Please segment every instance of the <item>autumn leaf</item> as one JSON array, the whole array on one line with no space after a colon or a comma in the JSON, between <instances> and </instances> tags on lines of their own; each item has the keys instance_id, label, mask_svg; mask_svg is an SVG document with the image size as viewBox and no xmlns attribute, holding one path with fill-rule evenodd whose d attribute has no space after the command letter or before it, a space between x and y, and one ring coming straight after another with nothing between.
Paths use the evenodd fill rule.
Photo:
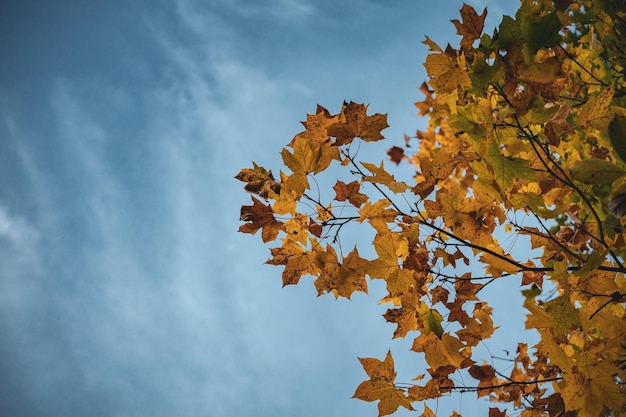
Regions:
<instances>
[{"instance_id":1,"label":"autumn leaf","mask_svg":"<svg viewBox=\"0 0 626 417\"><path fill-rule=\"evenodd\" d=\"M467 86L471 85L471 81L464 65L466 60L462 54L456 57L451 57L444 53L437 53L428 55L424 64L428 75L431 77L429 83L435 90L438 94L450 93L459 86Z\"/></svg>"},{"instance_id":2,"label":"autumn leaf","mask_svg":"<svg viewBox=\"0 0 626 417\"><path fill-rule=\"evenodd\" d=\"M270 192L279 193L281 186L280 182L276 181L273 176L271 171L269 171L253 162L253 169L245 168L240 171L235 178L239 180L248 183L243 187L247 191L259 195L264 198L267 199Z\"/></svg>"},{"instance_id":3,"label":"autumn leaf","mask_svg":"<svg viewBox=\"0 0 626 417\"><path fill-rule=\"evenodd\" d=\"M396 146L393 147L389 149L388 148L387 155L391 158L389 159L397 165L405 158L404 153L404 149L400 147Z\"/></svg>"},{"instance_id":4,"label":"autumn leaf","mask_svg":"<svg viewBox=\"0 0 626 417\"><path fill-rule=\"evenodd\" d=\"M373 176L366 176L364 181L368 181L374 183L382 184L389 188L392 192L397 193L401 193L407 190L409 187L406 183L395 180L395 177L387 172L384 167L384 163L381 162L380 166L377 167L376 165L369 163L362 162L362 165L368 170L374 174Z\"/></svg>"},{"instance_id":5,"label":"autumn leaf","mask_svg":"<svg viewBox=\"0 0 626 417\"><path fill-rule=\"evenodd\" d=\"M626 175L626 171L620 167L608 161L594 158L593 158L575 162L570 168L570 171L573 178L584 183L597 185L608 184Z\"/></svg>"},{"instance_id":6,"label":"autumn leaf","mask_svg":"<svg viewBox=\"0 0 626 417\"><path fill-rule=\"evenodd\" d=\"M293 154L285 148L281 153L285 164L290 170L296 174L302 174L317 173L326 169L333 159L340 159L335 148L331 147L330 143L323 143L319 145L314 144L310 141L300 136L296 136L290 145L293 150Z\"/></svg>"},{"instance_id":7,"label":"autumn leaf","mask_svg":"<svg viewBox=\"0 0 626 417\"><path fill-rule=\"evenodd\" d=\"M318 277L315 281L315 286L318 291L318 295L322 295L327 293L331 293L337 298L341 296L349 299L354 291L359 291L367 293L367 284L364 269L367 261L359 256L357 249L355 247L343 260L343 262L339 262L336 252L332 246L329 244L324 252L321 248L316 249L315 266L319 269L320 273Z\"/></svg>"},{"instance_id":8,"label":"autumn leaf","mask_svg":"<svg viewBox=\"0 0 626 417\"><path fill-rule=\"evenodd\" d=\"M476 11L471 6L464 4L460 12L462 18L462 22L456 19L451 20L455 26L458 34L462 36L462 39L460 43L462 49L466 50L470 48L475 40L479 39L482 33L484 25L484 21L487 15L487 9L485 8L482 14L478 15Z\"/></svg>"},{"instance_id":9,"label":"autumn leaf","mask_svg":"<svg viewBox=\"0 0 626 417\"><path fill-rule=\"evenodd\" d=\"M375 229L385 230L384 229L387 223L393 222L399 213L393 209L389 208L391 202L386 199L381 199L373 204L370 200L364 204L359 211L359 222L369 221Z\"/></svg>"},{"instance_id":10,"label":"autumn leaf","mask_svg":"<svg viewBox=\"0 0 626 417\"><path fill-rule=\"evenodd\" d=\"M556 146L560 145L560 141L563 136L574 132L572 125L568 122L567 118L571 111L571 107L567 105L561 105L556 113L552 116L551 120L546 123L545 128L545 133L549 144Z\"/></svg>"},{"instance_id":11,"label":"autumn leaf","mask_svg":"<svg viewBox=\"0 0 626 417\"><path fill-rule=\"evenodd\" d=\"M425 404L424 405L424 410L420 417L436 417L435 413Z\"/></svg>"},{"instance_id":12,"label":"autumn leaf","mask_svg":"<svg viewBox=\"0 0 626 417\"><path fill-rule=\"evenodd\" d=\"M264 204L255 198L252 198L253 202L253 206L242 206L240 218L243 221L248 223L240 226L239 231L245 233L255 234L260 229L262 229L262 238L263 242L268 242L276 239L279 231L283 230L283 223L275 219L273 212L270 206Z\"/></svg>"},{"instance_id":13,"label":"autumn leaf","mask_svg":"<svg viewBox=\"0 0 626 417\"><path fill-rule=\"evenodd\" d=\"M300 278L305 275L317 275L319 270L315 264L313 255L305 250L303 247L292 241L285 241L282 247L271 249L272 259L267 260L266 263L272 265L284 265L284 270L282 275L283 281L283 286L297 284Z\"/></svg>"},{"instance_id":14,"label":"autumn leaf","mask_svg":"<svg viewBox=\"0 0 626 417\"><path fill-rule=\"evenodd\" d=\"M608 127L610 119L609 112L608 112L611 101L614 95L614 88L607 88L598 95L590 98L581 108L578 114L577 123L584 128L590 127L603 130Z\"/></svg>"},{"instance_id":15,"label":"autumn leaf","mask_svg":"<svg viewBox=\"0 0 626 417\"><path fill-rule=\"evenodd\" d=\"M330 137L327 128L337 122L338 116L331 115L329 111L322 106L318 105L315 114L311 114L307 115L306 122L302 122L302 123L306 130L300 133L294 137L293 143L296 138L303 139L307 142L317 145L321 145L329 141Z\"/></svg>"},{"instance_id":16,"label":"autumn leaf","mask_svg":"<svg viewBox=\"0 0 626 417\"><path fill-rule=\"evenodd\" d=\"M348 200L350 203L356 207L359 207L368 200L368 196L359 192L360 188L359 182L353 181L347 184L342 181L338 180L333 187L336 193L335 200L340 201L344 201Z\"/></svg>"},{"instance_id":17,"label":"autumn leaf","mask_svg":"<svg viewBox=\"0 0 626 417\"><path fill-rule=\"evenodd\" d=\"M462 362L466 359L462 351L465 346L459 339L454 337L447 333L443 333L440 338L435 332L418 336L415 340L411 349L417 352L423 352L425 355L425 359L429 366L434 369L450 364L456 368L460 368Z\"/></svg>"},{"instance_id":18,"label":"autumn leaf","mask_svg":"<svg viewBox=\"0 0 626 417\"><path fill-rule=\"evenodd\" d=\"M413 409L404 391L394 385L396 375L394 367L394 361L389 350L384 361L373 358L358 358L370 379L361 383L357 388L353 396L355 398L370 402L378 400L379 417L394 413L401 406L413 411Z\"/></svg>"},{"instance_id":19,"label":"autumn leaf","mask_svg":"<svg viewBox=\"0 0 626 417\"><path fill-rule=\"evenodd\" d=\"M506 412L494 407L490 407L488 417L507 417L507 416Z\"/></svg>"},{"instance_id":20,"label":"autumn leaf","mask_svg":"<svg viewBox=\"0 0 626 417\"><path fill-rule=\"evenodd\" d=\"M441 324L443 322L443 318L441 314L436 310L431 308L424 308L426 307L420 309L419 314L423 324L423 330L425 334L434 333L437 337L441 338L443 334L443 328Z\"/></svg>"},{"instance_id":21,"label":"autumn leaf","mask_svg":"<svg viewBox=\"0 0 626 417\"><path fill-rule=\"evenodd\" d=\"M344 103L340 113L339 113L337 122L328 127L328 133L336 138L335 145L339 146L350 143L357 137L359 137L366 142L377 141L384 138L380 131L388 127L386 115L378 114L367 116L367 105L351 102Z\"/></svg>"}]
</instances>

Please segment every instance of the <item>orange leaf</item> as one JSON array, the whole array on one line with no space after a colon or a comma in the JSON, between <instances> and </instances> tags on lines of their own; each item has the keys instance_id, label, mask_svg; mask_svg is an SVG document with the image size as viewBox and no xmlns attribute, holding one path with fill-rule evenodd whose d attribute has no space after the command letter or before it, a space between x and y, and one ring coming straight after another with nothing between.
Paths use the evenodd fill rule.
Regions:
<instances>
[{"instance_id":1,"label":"orange leaf","mask_svg":"<svg viewBox=\"0 0 626 417\"><path fill-rule=\"evenodd\" d=\"M504 411L499 410L498 408L494 408L490 407L488 417L506 417L506 412Z\"/></svg>"}]
</instances>

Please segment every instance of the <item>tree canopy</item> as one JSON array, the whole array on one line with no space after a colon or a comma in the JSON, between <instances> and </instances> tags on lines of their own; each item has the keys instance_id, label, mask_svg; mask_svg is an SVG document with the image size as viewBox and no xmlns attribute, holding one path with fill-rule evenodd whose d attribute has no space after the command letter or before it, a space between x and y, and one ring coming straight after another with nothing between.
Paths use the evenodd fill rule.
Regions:
<instances>
[{"instance_id":1,"label":"tree canopy","mask_svg":"<svg viewBox=\"0 0 626 417\"><path fill-rule=\"evenodd\" d=\"M488 416L613 416L626 415L626 79L626 5L623 0L523 0L515 16L505 16L494 33L482 33L487 9L479 13L467 4L460 10L461 19L452 21L461 39L459 47L442 47L426 37L429 52L424 63L429 79L420 88L424 98L415 104L419 115L427 117L429 127L388 150L388 164L412 164L415 168L414 182L399 180L381 163L358 160L359 147L383 139L381 131L388 127L385 114L367 115L367 105L346 101L336 115L320 105L281 153L285 169L277 175L255 163L236 176L253 195L252 204L241 207L242 233L260 233L264 243L274 242L268 264L282 266L283 285L297 284L302 276L312 276L318 293L350 298L354 291L368 292L368 280L385 280L388 295L381 301L390 305L383 317L396 326L392 337L413 338L412 350L423 356L429 367L409 385L396 384L394 357L360 359L368 378L355 389L354 398L378 402L378 416L391 414L401 406L427 417L435 413L421 402L459 391L472 391L495 402ZM506 372L474 355L475 346L495 333L491 309L481 290L497 280L508 280L512 292L523 291L527 329L537 332L540 341L532 347L521 341ZM350 222L372 230L373 241L357 241L352 250L342 245L341 235ZM522 250L500 243L517 236L529 246ZM324 189L318 179L324 173L334 178L332 189ZM370 259L361 256L358 248L373 245L376 254ZM470 376L474 383L458 384L460 372Z\"/></svg>"}]
</instances>

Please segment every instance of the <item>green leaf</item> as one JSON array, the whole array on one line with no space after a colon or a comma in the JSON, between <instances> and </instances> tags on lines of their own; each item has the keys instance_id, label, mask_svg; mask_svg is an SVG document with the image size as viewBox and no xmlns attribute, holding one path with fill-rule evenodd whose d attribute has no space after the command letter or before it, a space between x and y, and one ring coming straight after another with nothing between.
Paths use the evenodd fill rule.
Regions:
<instances>
[{"instance_id":1,"label":"green leaf","mask_svg":"<svg viewBox=\"0 0 626 417\"><path fill-rule=\"evenodd\" d=\"M570 172L574 179L587 184L597 185L610 184L617 179L623 177L626 173L622 168L608 161L594 158L584 160L575 162L570 168Z\"/></svg>"},{"instance_id":2,"label":"green leaf","mask_svg":"<svg viewBox=\"0 0 626 417\"><path fill-rule=\"evenodd\" d=\"M626 183L623 183L614 190L611 195L609 199L608 207L611 214L617 218L619 218L625 214L626 214Z\"/></svg>"},{"instance_id":3,"label":"green leaf","mask_svg":"<svg viewBox=\"0 0 626 417\"><path fill-rule=\"evenodd\" d=\"M535 179L534 172L530 167L527 160L513 157L505 157L500 151L498 145L494 139L488 145L487 152L485 156L486 160L493 170L493 176L496 181L503 189L507 189L512 185L514 178L525 179L531 181Z\"/></svg>"},{"instance_id":4,"label":"green leaf","mask_svg":"<svg viewBox=\"0 0 626 417\"><path fill-rule=\"evenodd\" d=\"M606 250L598 252L592 252L589 256L587 260L578 271L574 274L582 278L586 277L590 272L594 270L599 266L605 261L609 251L607 248Z\"/></svg>"},{"instance_id":5,"label":"green leaf","mask_svg":"<svg viewBox=\"0 0 626 417\"><path fill-rule=\"evenodd\" d=\"M504 77L504 72L502 66L502 62L498 54L492 65L488 63L484 54L476 54L472 68L472 70L469 75L472 82L472 87L478 92L486 92L489 86L494 83L500 82Z\"/></svg>"},{"instance_id":6,"label":"green leaf","mask_svg":"<svg viewBox=\"0 0 626 417\"><path fill-rule=\"evenodd\" d=\"M509 16L505 15L503 18L496 36L494 36L494 41L497 35L497 40L494 44L496 48L501 50L508 49L509 45L513 42L521 39L521 35L520 28L518 22Z\"/></svg>"},{"instance_id":7,"label":"green leaf","mask_svg":"<svg viewBox=\"0 0 626 417\"><path fill-rule=\"evenodd\" d=\"M428 310L421 314L421 316L424 322L425 328L428 331L429 330L437 335L438 338L441 339L443 332L443 328L441 324L443 318L440 313L436 310L432 309L428 309Z\"/></svg>"},{"instance_id":8,"label":"green leaf","mask_svg":"<svg viewBox=\"0 0 626 417\"><path fill-rule=\"evenodd\" d=\"M518 12L518 19L521 19L520 27L521 31L521 35L525 42L525 46L530 49L529 51L532 55L542 47L551 47L559 43L561 39L559 32L563 26L555 13L549 13L543 16L536 16L524 11L523 5ZM530 8L530 1L528 3Z\"/></svg>"},{"instance_id":9,"label":"green leaf","mask_svg":"<svg viewBox=\"0 0 626 417\"><path fill-rule=\"evenodd\" d=\"M626 116L619 114L615 114L611 120L609 124L609 136L611 144L614 150L620 158L621 160L626 162Z\"/></svg>"}]
</instances>

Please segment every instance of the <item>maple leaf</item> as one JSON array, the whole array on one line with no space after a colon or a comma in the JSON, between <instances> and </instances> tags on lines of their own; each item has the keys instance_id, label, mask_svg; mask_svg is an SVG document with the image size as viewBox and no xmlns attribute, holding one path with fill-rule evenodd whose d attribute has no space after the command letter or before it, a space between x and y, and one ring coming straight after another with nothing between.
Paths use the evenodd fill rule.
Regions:
<instances>
[{"instance_id":1,"label":"maple leaf","mask_svg":"<svg viewBox=\"0 0 626 417\"><path fill-rule=\"evenodd\" d=\"M393 338L405 337L408 332L416 330L418 322L418 310L421 303L418 297L408 302L406 298L402 300L402 306L398 308L392 308L387 310L383 316L387 322L393 323L397 325L397 327L394 333Z\"/></svg>"},{"instance_id":2,"label":"maple leaf","mask_svg":"<svg viewBox=\"0 0 626 417\"><path fill-rule=\"evenodd\" d=\"M318 291L318 296L327 293L331 293L337 298L340 296L350 299L351 295L354 291L359 291L367 293L367 284L364 269L367 261L359 256L356 246L344 259L342 263L339 262L336 252L332 246L328 245L323 252L320 247L316 251L315 264L320 272L319 276L315 281L315 286Z\"/></svg>"},{"instance_id":3,"label":"maple leaf","mask_svg":"<svg viewBox=\"0 0 626 417\"><path fill-rule=\"evenodd\" d=\"M340 146L352 142L357 136L366 142L377 141L383 138L381 131L389 126L387 123L387 116L382 114L375 114L371 116L367 116L367 105L352 102L346 103L344 102L337 122L328 127L328 133L332 136L336 137L335 145Z\"/></svg>"},{"instance_id":4,"label":"maple leaf","mask_svg":"<svg viewBox=\"0 0 626 417\"><path fill-rule=\"evenodd\" d=\"M495 369L489 365L472 365L468 370L469 374L474 378L480 381L477 388L489 387L497 384L498 380ZM478 390L477 392L479 397L484 395L488 395L488 390Z\"/></svg>"},{"instance_id":5,"label":"maple leaf","mask_svg":"<svg viewBox=\"0 0 626 417\"><path fill-rule=\"evenodd\" d=\"M253 169L245 168L240 171L235 178L243 182L247 183L244 187L245 190L252 193L257 194L266 199L267 199L270 192L279 193L281 186L280 182L276 181L273 176L271 171L269 171L253 162Z\"/></svg>"},{"instance_id":6,"label":"maple leaf","mask_svg":"<svg viewBox=\"0 0 626 417\"><path fill-rule=\"evenodd\" d=\"M424 65L428 74L431 78L429 84L434 88L436 93L440 94L449 93L460 86L467 86L471 85L471 81L464 65L466 60L463 55L454 58L444 53L429 54Z\"/></svg>"},{"instance_id":7,"label":"maple leaf","mask_svg":"<svg viewBox=\"0 0 626 417\"><path fill-rule=\"evenodd\" d=\"M506 412L494 407L490 407L488 417L507 417Z\"/></svg>"},{"instance_id":8,"label":"maple leaf","mask_svg":"<svg viewBox=\"0 0 626 417\"><path fill-rule=\"evenodd\" d=\"M335 200L339 201L343 201L347 200L356 207L359 207L368 200L368 196L359 192L360 188L360 184L356 181L351 182L347 184L342 181L338 180L333 188L336 193Z\"/></svg>"},{"instance_id":9,"label":"maple leaf","mask_svg":"<svg viewBox=\"0 0 626 417\"><path fill-rule=\"evenodd\" d=\"M409 400L404 391L394 385L396 375L394 367L394 361L389 350L383 362L375 358L358 358L370 379L361 383L357 388L353 396L355 398L370 402L378 400L379 417L394 413L401 406L413 411Z\"/></svg>"},{"instance_id":10,"label":"maple leaf","mask_svg":"<svg viewBox=\"0 0 626 417\"><path fill-rule=\"evenodd\" d=\"M418 116L423 116L427 115L430 110L436 102L436 101L433 95L434 91L429 88L427 83L425 81L420 87L420 91L425 95L425 99L420 102L416 102L414 105L418 108L419 112L418 111Z\"/></svg>"},{"instance_id":11,"label":"maple leaf","mask_svg":"<svg viewBox=\"0 0 626 417\"><path fill-rule=\"evenodd\" d=\"M442 333L441 338L434 333L422 334L415 339L411 350L425 353L425 359L429 366L434 369L447 365L451 365L456 368L460 368L462 363L466 357L462 351L465 346L459 339L454 337L447 333Z\"/></svg>"},{"instance_id":12,"label":"maple leaf","mask_svg":"<svg viewBox=\"0 0 626 417\"><path fill-rule=\"evenodd\" d=\"M484 25L484 21L487 15L487 9L485 8L482 14L478 15L474 8L466 4L465 3L460 11L463 23L456 19L450 21L455 25L458 34L462 36L462 39L460 43L461 47L465 50L470 49L474 41L480 38Z\"/></svg>"},{"instance_id":13,"label":"maple leaf","mask_svg":"<svg viewBox=\"0 0 626 417\"><path fill-rule=\"evenodd\" d=\"M285 265L282 276L283 280L283 286L297 284L300 278L305 275L316 275L319 270L315 264L312 254L308 252L298 244L292 241L285 241L282 247L271 249L272 259L267 260L266 263L272 265Z\"/></svg>"},{"instance_id":14,"label":"maple leaf","mask_svg":"<svg viewBox=\"0 0 626 417\"><path fill-rule=\"evenodd\" d=\"M567 105L561 105L558 110L546 124L544 129L549 144L557 147L560 143L561 137L574 132L572 125L566 120L571 111L571 107Z\"/></svg>"},{"instance_id":15,"label":"maple leaf","mask_svg":"<svg viewBox=\"0 0 626 417\"><path fill-rule=\"evenodd\" d=\"M264 204L255 198L252 198L253 202L253 206L242 206L240 220L251 223L240 225L239 232L254 234L260 229L262 229L262 238L265 243L276 239L279 231L283 230L283 223L275 219L273 212L270 206Z\"/></svg>"},{"instance_id":16,"label":"maple leaf","mask_svg":"<svg viewBox=\"0 0 626 417\"><path fill-rule=\"evenodd\" d=\"M607 88L601 92L598 96L592 97L581 108L578 113L577 123L584 128L589 127L603 130L607 130L612 115L609 112L609 107L614 95L614 88Z\"/></svg>"},{"instance_id":17,"label":"maple leaf","mask_svg":"<svg viewBox=\"0 0 626 417\"><path fill-rule=\"evenodd\" d=\"M368 181L374 183L382 184L388 187L392 192L397 193L401 193L407 190L409 187L405 182L396 181L394 176L388 173L384 168L384 163L381 162L380 166L378 167L374 164L362 162L362 165L367 169L375 175L373 176L366 176L364 181Z\"/></svg>"},{"instance_id":18,"label":"maple leaf","mask_svg":"<svg viewBox=\"0 0 626 417\"><path fill-rule=\"evenodd\" d=\"M404 149L400 147L396 146L394 146L388 150L387 155L391 158L389 159L397 165L406 157L404 154Z\"/></svg>"},{"instance_id":19,"label":"maple leaf","mask_svg":"<svg viewBox=\"0 0 626 417\"><path fill-rule=\"evenodd\" d=\"M286 166L296 174L301 174L318 173L326 169L333 159L339 160L337 148L331 147L330 143L315 144L305 138L296 135L289 146L293 148L293 153L289 152L286 148L282 150L281 155Z\"/></svg>"},{"instance_id":20,"label":"maple leaf","mask_svg":"<svg viewBox=\"0 0 626 417\"><path fill-rule=\"evenodd\" d=\"M608 184L626 175L626 171L617 165L605 160L593 158L575 162L570 168L570 172L573 178L584 183L597 185Z\"/></svg>"},{"instance_id":21,"label":"maple leaf","mask_svg":"<svg viewBox=\"0 0 626 417\"><path fill-rule=\"evenodd\" d=\"M302 122L302 123L306 130L296 135L293 141L297 138L303 139L314 144L320 145L330 140L330 137L327 128L337 122L338 116L331 115L329 111L322 106L318 105L315 114L308 114L306 122Z\"/></svg>"},{"instance_id":22,"label":"maple leaf","mask_svg":"<svg viewBox=\"0 0 626 417\"><path fill-rule=\"evenodd\" d=\"M382 199L373 204L369 200L364 204L359 211L359 217L358 221L361 222L368 220L375 229L385 231L387 223L393 222L394 219L398 216L398 212L389 208L391 202L386 199Z\"/></svg>"}]
</instances>

